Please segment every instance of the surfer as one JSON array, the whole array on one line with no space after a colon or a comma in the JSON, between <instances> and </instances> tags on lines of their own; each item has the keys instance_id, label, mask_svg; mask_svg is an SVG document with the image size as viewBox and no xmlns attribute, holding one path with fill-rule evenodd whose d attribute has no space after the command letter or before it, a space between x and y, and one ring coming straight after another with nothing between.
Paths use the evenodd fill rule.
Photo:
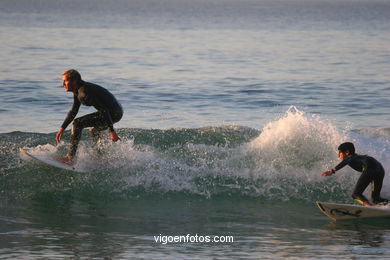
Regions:
<instances>
[{"instance_id":1,"label":"surfer","mask_svg":"<svg viewBox=\"0 0 390 260\"><path fill-rule=\"evenodd\" d=\"M73 164L73 159L77 150L83 128L91 127L90 132L91 136L98 141L100 132L108 128L111 140L115 142L119 140L117 133L114 129L113 124L117 122L122 118L123 110L120 104L110 92L101 86L91 83L83 81L79 72L73 69L65 71L62 75L63 87L68 92L73 92L74 98L73 105L66 117L56 136L56 142L59 143L64 131L73 120L73 123L71 133L70 148L68 153L64 158L60 158L60 161L69 164ZM88 106L92 106L96 108L97 112L82 116L75 119L81 104Z\"/></svg>"},{"instance_id":2,"label":"surfer","mask_svg":"<svg viewBox=\"0 0 390 260\"><path fill-rule=\"evenodd\" d=\"M339 157L342 162L332 169L328 171L323 172L320 176L330 176L334 174L339 170L345 166L348 165L355 170L362 173L358 180L353 192L352 196L355 201L362 205L367 206L373 206L368 200L363 194L363 193L366 188L370 183L372 184L371 189L372 192L371 195L373 203L376 204L382 203L384 204L388 203L388 200L380 197L380 194L385 173L383 166L377 160L372 157L365 155L359 155L355 153L355 148L353 144L349 142L345 142L338 147Z\"/></svg>"}]
</instances>

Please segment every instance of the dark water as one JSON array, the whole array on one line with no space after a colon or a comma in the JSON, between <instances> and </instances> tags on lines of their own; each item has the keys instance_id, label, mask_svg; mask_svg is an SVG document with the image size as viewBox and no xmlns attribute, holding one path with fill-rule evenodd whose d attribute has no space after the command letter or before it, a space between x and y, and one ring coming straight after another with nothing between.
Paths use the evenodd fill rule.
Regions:
<instances>
[{"instance_id":1,"label":"dark water","mask_svg":"<svg viewBox=\"0 0 390 260\"><path fill-rule=\"evenodd\" d=\"M110 1L100 0L11 1L2 0L0 6L0 259L331 259L385 259L389 256L390 226L387 219L333 223L316 208L315 200L351 203L350 193L359 175L347 167L329 179L318 175L338 163L336 146L345 141L355 142L358 153L371 155L381 161L387 173L382 192L383 196L390 197L389 117L390 83L389 77L390 5L388 1L332 0L249 1L223 0ZM89 137L84 134L77 156L76 168L84 173L68 172L33 162L20 156L18 147L30 147L35 154L65 154L70 134L65 134L63 144L55 145L55 135L71 105L72 99L61 87L61 73L68 68L78 68L84 79L108 88L123 105L126 114L116 127L122 140L117 143L103 142L103 155L96 152ZM163 243L154 239L188 235L192 238L221 236L234 239L228 242ZM94 111L83 106L80 115Z\"/></svg>"}]
</instances>

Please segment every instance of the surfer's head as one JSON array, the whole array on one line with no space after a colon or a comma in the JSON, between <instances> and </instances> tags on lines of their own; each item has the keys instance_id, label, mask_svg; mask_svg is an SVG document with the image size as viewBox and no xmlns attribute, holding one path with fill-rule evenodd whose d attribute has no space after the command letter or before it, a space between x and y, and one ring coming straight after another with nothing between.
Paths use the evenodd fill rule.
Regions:
<instances>
[{"instance_id":1,"label":"surfer's head","mask_svg":"<svg viewBox=\"0 0 390 260\"><path fill-rule=\"evenodd\" d=\"M345 143L340 144L338 148L339 154L340 159L343 160L350 155L356 154L355 153L355 148L353 144L354 143L349 142L345 142Z\"/></svg>"},{"instance_id":2,"label":"surfer's head","mask_svg":"<svg viewBox=\"0 0 390 260\"><path fill-rule=\"evenodd\" d=\"M75 91L82 81L81 76L79 72L73 69L71 69L62 73L62 75L63 87L64 87L66 91Z\"/></svg>"},{"instance_id":3,"label":"surfer's head","mask_svg":"<svg viewBox=\"0 0 390 260\"><path fill-rule=\"evenodd\" d=\"M355 152L355 148L353 143L349 142L346 142L339 145L338 150L341 152L349 152L350 154L354 154Z\"/></svg>"}]
</instances>

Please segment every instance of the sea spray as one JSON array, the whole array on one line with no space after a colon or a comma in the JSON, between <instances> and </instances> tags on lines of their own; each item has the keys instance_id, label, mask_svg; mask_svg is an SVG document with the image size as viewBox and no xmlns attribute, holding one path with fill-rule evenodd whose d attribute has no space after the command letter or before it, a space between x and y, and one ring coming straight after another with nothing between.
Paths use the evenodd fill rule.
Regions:
<instances>
[{"instance_id":1,"label":"sea spray","mask_svg":"<svg viewBox=\"0 0 390 260\"><path fill-rule=\"evenodd\" d=\"M244 196L257 197L267 200L288 200L295 199L310 200L316 197L326 196L327 191L341 190L342 197L347 195L347 188L337 181L343 178L342 182L352 183L350 176L337 178L329 181L319 177L321 171L330 167L337 162L336 152L338 144L344 141L347 137L345 132L338 129L329 122L324 121L318 115L308 115L292 106L283 117L266 125L258 136L248 141L234 147L223 146L215 144L194 144L190 138L185 144L176 139L176 144L166 146L166 149L156 149L148 145L140 146L136 148L132 142L125 142L114 148L116 144L112 145L109 153L109 161L105 161L101 168L108 167L113 173L113 178L121 176L122 191L142 188L145 192L161 193L182 192L210 197L215 196ZM114 163L120 163L122 167L116 167Z\"/></svg>"},{"instance_id":2,"label":"sea spray","mask_svg":"<svg viewBox=\"0 0 390 260\"><path fill-rule=\"evenodd\" d=\"M290 170L309 169L320 166L325 166L320 164L324 163L332 158L337 145L346 139L346 133L338 129L332 124L323 120L317 115L307 115L302 111L298 110L294 105L288 109L283 117L276 121L268 123L263 129L258 137L248 144L248 150L259 153L259 162L266 164L271 169L286 172Z\"/></svg>"},{"instance_id":3,"label":"sea spray","mask_svg":"<svg viewBox=\"0 0 390 260\"><path fill-rule=\"evenodd\" d=\"M260 130L237 126L208 127L196 129L170 129L166 130L128 129L120 129L122 140L116 143L104 141L99 153L87 135L83 136L78 152L76 167L87 171L81 175L26 161L21 161L16 148L20 145L29 147L29 143L34 144L33 151L40 153L51 153L56 151L59 155L67 151L68 144L54 145L53 134L14 133L1 135L1 146L13 147L2 153L2 194L16 194L18 198L55 194L67 194L80 197L94 197L98 199L108 199L179 194L189 196L199 196L209 198L217 196L243 196L265 201L276 200L280 201L297 200L309 201L320 200L350 202L350 194L358 175L347 167L331 178L320 177L320 173L336 165L339 161L337 157L337 146L344 141L354 141L359 151L372 155L382 162L389 173L389 137L381 135L379 139L363 135L359 132L336 128L330 120L325 120L318 115L308 114L292 106L278 119L267 124ZM389 181L385 178L384 193Z\"/></svg>"},{"instance_id":4,"label":"sea spray","mask_svg":"<svg viewBox=\"0 0 390 260\"><path fill-rule=\"evenodd\" d=\"M337 128L329 122L323 120L317 115L308 115L298 109L294 105L286 111L284 116L277 120L269 123L264 127L259 136L247 144L243 146L243 151L252 163L251 178L257 182L256 191L257 196L261 196L270 199L283 200L298 199L309 200L315 197L321 197L323 192L326 187L319 175L322 169L326 169L335 162L335 151L338 143L345 139L345 133Z\"/></svg>"}]
</instances>

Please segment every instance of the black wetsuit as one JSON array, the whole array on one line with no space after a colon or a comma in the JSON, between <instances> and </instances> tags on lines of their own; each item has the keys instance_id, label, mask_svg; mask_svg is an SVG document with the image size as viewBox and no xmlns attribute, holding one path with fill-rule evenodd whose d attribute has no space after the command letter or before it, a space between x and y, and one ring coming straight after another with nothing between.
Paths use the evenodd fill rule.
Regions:
<instances>
[{"instance_id":1,"label":"black wetsuit","mask_svg":"<svg viewBox=\"0 0 390 260\"><path fill-rule=\"evenodd\" d=\"M380 192L382 188L382 185L385 173L383 166L377 160L370 156L364 155L353 154L348 157L336 166L335 169L336 171L348 165L355 170L362 173L358 180L353 192L352 196L358 203L364 202L368 202L367 198L363 194L364 191L369 184L372 183L372 198L375 203L381 200L380 196Z\"/></svg>"},{"instance_id":2,"label":"black wetsuit","mask_svg":"<svg viewBox=\"0 0 390 260\"><path fill-rule=\"evenodd\" d=\"M72 107L64 121L61 128L65 129L73 120L73 126L71 134L71 144L69 153L72 157L76 154L77 148L83 128L89 127L93 127L92 132L98 132L108 128L112 131L114 131L113 124L119 121L123 115L123 110L121 106L114 96L106 89L98 85L83 81L76 94L74 94L74 102ZM92 106L96 108L97 112L74 119L78 112L81 104L88 106Z\"/></svg>"}]
</instances>

